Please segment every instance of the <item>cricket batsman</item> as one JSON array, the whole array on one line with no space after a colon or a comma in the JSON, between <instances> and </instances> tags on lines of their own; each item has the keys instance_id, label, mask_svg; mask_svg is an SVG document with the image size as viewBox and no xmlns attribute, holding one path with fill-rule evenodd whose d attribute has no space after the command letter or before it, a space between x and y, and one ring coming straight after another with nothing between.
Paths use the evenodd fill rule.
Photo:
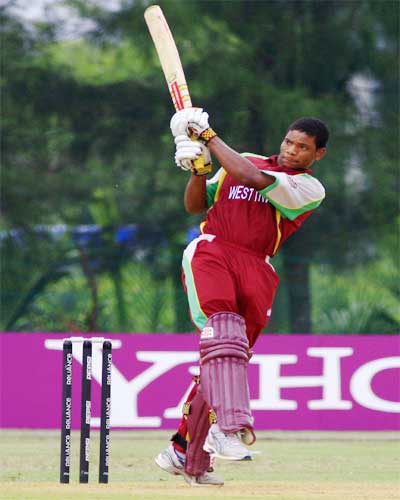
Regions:
<instances>
[{"instance_id":1,"label":"cricket batsman","mask_svg":"<svg viewBox=\"0 0 400 500\"><path fill-rule=\"evenodd\" d=\"M194 385L184 409L182 421L170 445L156 457L156 463L164 470L172 474L180 474L191 486L222 485L223 481L213 473L209 457L237 460L248 459L252 457L246 446L256 441L250 407L247 367L253 346L270 317L279 278L270 260L275 256L286 239L295 232L321 203L325 196L325 191L321 183L312 175L311 166L324 157L329 136L328 128L321 120L314 118L300 118L289 126L281 144L279 154L267 157L248 153L240 154L228 146L209 125L209 114L201 108L185 108L175 113L171 120L171 128L176 146L175 161L179 168L191 171L184 195L184 207L189 214L206 213L200 225L201 235L189 244L183 253L183 280L188 299L191 318L200 334L200 382ZM221 167L212 178L206 179L212 168L211 154L217 159ZM206 161L198 170L193 161L201 157Z\"/></svg>"}]
</instances>

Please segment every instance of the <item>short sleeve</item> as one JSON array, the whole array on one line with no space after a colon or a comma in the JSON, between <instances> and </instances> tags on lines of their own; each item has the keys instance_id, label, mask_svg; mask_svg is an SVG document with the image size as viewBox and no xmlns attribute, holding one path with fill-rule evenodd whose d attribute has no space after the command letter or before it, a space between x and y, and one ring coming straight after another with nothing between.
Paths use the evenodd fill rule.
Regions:
<instances>
[{"instance_id":1,"label":"short sleeve","mask_svg":"<svg viewBox=\"0 0 400 500\"><path fill-rule=\"evenodd\" d=\"M325 197L325 190L321 183L311 175L303 173L304 174L289 175L283 172L278 172L266 170L261 170L267 174L275 177L275 182L271 185L258 191L268 200L281 212L284 217L293 220L303 213L317 208L321 203Z\"/></svg>"}]
</instances>

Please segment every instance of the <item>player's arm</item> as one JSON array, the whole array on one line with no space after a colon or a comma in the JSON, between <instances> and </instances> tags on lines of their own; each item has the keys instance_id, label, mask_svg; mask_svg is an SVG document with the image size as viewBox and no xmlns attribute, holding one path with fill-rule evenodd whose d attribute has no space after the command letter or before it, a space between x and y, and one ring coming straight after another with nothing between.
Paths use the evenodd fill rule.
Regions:
<instances>
[{"instance_id":1,"label":"player's arm","mask_svg":"<svg viewBox=\"0 0 400 500\"><path fill-rule=\"evenodd\" d=\"M259 170L247 159L231 148L219 137L215 135L207 144L208 148L227 172L231 176L240 184L260 190L275 183L275 177L274 177Z\"/></svg>"},{"instance_id":2,"label":"player's arm","mask_svg":"<svg viewBox=\"0 0 400 500\"><path fill-rule=\"evenodd\" d=\"M184 197L184 206L187 212L193 214L198 214L204 212L207 208L206 181L206 176L197 176L192 173L186 186Z\"/></svg>"},{"instance_id":3,"label":"player's arm","mask_svg":"<svg viewBox=\"0 0 400 500\"><path fill-rule=\"evenodd\" d=\"M170 125L175 140L185 131L197 137L198 141L206 144L208 148L214 155L225 170L240 184L260 190L275 183L275 177L260 171L247 159L242 156L231 148L220 138L215 133L210 127L208 121L208 114L201 108L187 108L187 109L179 111L172 117Z\"/></svg>"},{"instance_id":4,"label":"player's arm","mask_svg":"<svg viewBox=\"0 0 400 500\"><path fill-rule=\"evenodd\" d=\"M180 135L175 137L175 143L176 147L175 156L175 164L183 170L192 172L186 187L184 197L184 205L187 212L195 214L203 212L207 209L207 193L206 174L210 172L212 166L210 153L207 147L198 141L193 141L186 135ZM202 154L204 159L204 164L200 173L193 162Z\"/></svg>"}]
</instances>

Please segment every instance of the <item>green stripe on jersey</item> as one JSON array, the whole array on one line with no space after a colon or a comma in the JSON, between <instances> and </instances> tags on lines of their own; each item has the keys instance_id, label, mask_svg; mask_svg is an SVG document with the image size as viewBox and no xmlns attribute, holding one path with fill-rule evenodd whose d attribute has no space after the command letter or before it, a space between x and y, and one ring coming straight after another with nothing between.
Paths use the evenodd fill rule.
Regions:
<instances>
[{"instance_id":1,"label":"green stripe on jersey","mask_svg":"<svg viewBox=\"0 0 400 500\"><path fill-rule=\"evenodd\" d=\"M207 201L207 205L209 209L214 203L215 197L215 196L218 186L218 182L215 182L215 183L207 185L206 189Z\"/></svg>"},{"instance_id":2,"label":"green stripe on jersey","mask_svg":"<svg viewBox=\"0 0 400 500\"><path fill-rule=\"evenodd\" d=\"M262 192L261 192L274 206L274 207L280 211L282 215L290 220L294 220L295 219L302 214L306 212L317 208L321 204L322 200L315 201L301 207L297 209L290 209L286 207L281 206L275 201L271 199Z\"/></svg>"},{"instance_id":3,"label":"green stripe on jersey","mask_svg":"<svg viewBox=\"0 0 400 500\"><path fill-rule=\"evenodd\" d=\"M188 298L189 306L192 319L196 326L201 330L204 326L207 320L207 318L200 306L200 305L195 285L192 271L191 267L191 263L186 255L184 253L182 261L182 265L184 272Z\"/></svg>"},{"instance_id":4,"label":"green stripe on jersey","mask_svg":"<svg viewBox=\"0 0 400 500\"><path fill-rule=\"evenodd\" d=\"M218 194L224 180L227 174L225 170L221 167L212 178L206 181L206 192L207 204L208 208L212 207L212 206L218 198Z\"/></svg>"}]
</instances>

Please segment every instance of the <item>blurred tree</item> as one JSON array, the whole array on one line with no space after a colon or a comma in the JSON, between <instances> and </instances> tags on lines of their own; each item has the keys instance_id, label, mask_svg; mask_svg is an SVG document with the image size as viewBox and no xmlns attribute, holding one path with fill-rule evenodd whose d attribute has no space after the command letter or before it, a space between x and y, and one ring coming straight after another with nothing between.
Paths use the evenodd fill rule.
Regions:
<instances>
[{"instance_id":1,"label":"blurred tree","mask_svg":"<svg viewBox=\"0 0 400 500\"><path fill-rule=\"evenodd\" d=\"M319 328L311 325L310 264L321 260L340 270L377 258L377 242L391 230L390 222L398 211L395 186L399 173L393 168L397 153L398 121L397 67L399 27L395 1L279 1L165 1L160 2L171 24L183 60L194 102L210 111L213 127L236 149L271 155L277 151L288 124L301 115L315 115L327 121L332 132L328 155L314 171L327 188L327 198L319 210L283 248L281 263L284 284L278 302L289 309L289 331L306 333ZM157 58L142 17L148 1L125 2L119 11L109 12L83 0L66 2L93 23L94 29L78 40L57 40L57 26L39 25L30 33L2 8L3 82L3 141L2 202L3 228L15 228L62 221L71 224L95 222L92 208L99 188L113 194L119 220L143 226L143 238L153 239L152 252L146 252L144 258L156 281L170 276L174 282L176 330L189 330L185 299L180 282L180 259L188 228L199 220L185 215L181 202L186 176L173 168L173 147L167 124L173 111ZM361 75L358 81L367 85L367 104L360 103L360 87L354 92L354 78Z\"/></svg>"},{"instance_id":2,"label":"blurred tree","mask_svg":"<svg viewBox=\"0 0 400 500\"><path fill-rule=\"evenodd\" d=\"M397 75L390 69L397 65L399 28L395 2L385 2L382 10L375 1L333 1L315 2L306 0L295 2L195 2L178 3L166 1L162 3L177 39L194 99L210 111L215 126L234 147L266 154L276 152L287 125L300 115L316 115L327 121L332 131L330 151L317 173L327 187L327 200L306 226L283 247L285 277L290 286L288 293L291 332L311 332L310 265L314 258L327 260L339 269L370 259L383 232L389 229L387 223L381 225L383 213L391 219L398 212L393 178L399 174L390 167L396 159L395 147L374 147L375 157L371 163L371 143L363 144L372 135L376 140L396 144L397 122L397 108L389 115L386 102L398 102L396 90ZM148 48L141 38L143 4L137 1L134 6L104 19L97 18L102 33L126 39L134 38L136 44L148 55ZM365 111L355 100L364 89L356 89L357 95L350 95L349 84L356 75L365 75L361 80L370 90L366 100L373 103L370 121L362 121ZM167 100L162 74L153 82L154 94L163 94ZM381 190L376 190L373 180L382 170L378 180L384 187L386 204L382 203ZM192 25L188 36L186 19L203 19ZM386 99L374 99L373 89ZM362 176L354 182L359 170ZM376 204L376 210L365 209Z\"/></svg>"}]
</instances>

